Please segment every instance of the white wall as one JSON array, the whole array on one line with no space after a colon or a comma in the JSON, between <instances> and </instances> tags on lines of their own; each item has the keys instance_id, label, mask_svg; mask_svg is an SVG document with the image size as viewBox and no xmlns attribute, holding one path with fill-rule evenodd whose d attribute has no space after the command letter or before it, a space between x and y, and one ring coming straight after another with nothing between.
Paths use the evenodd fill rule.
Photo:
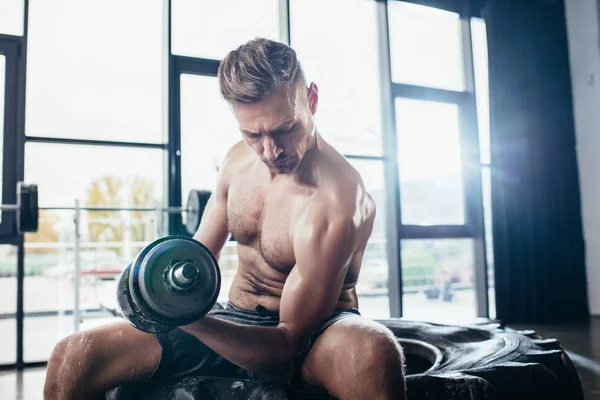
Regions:
<instances>
[{"instance_id":1,"label":"white wall","mask_svg":"<svg viewBox=\"0 0 600 400\"><path fill-rule=\"evenodd\" d=\"M598 8L600 0L565 0L572 81L578 164L581 189L581 200L584 236L586 244L586 258L590 312L594 315L600 315L600 40L599 17Z\"/></svg>"}]
</instances>

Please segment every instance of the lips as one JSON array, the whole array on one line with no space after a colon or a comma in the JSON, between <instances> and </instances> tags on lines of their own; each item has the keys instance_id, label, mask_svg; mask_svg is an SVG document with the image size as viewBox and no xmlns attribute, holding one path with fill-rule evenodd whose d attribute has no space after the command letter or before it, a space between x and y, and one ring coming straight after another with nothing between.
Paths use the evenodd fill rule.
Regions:
<instances>
[{"instance_id":1,"label":"lips","mask_svg":"<svg viewBox=\"0 0 600 400\"><path fill-rule=\"evenodd\" d=\"M290 157L287 158L276 162L275 162L268 164L271 166L275 166L273 167L280 166L287 164L290 160Z\"/></svg>"}]
</instances>

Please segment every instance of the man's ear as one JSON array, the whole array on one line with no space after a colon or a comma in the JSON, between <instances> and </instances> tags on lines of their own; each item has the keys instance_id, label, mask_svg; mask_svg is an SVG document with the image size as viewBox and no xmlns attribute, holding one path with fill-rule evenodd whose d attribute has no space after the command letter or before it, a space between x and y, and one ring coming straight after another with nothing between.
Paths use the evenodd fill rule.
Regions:
<instances>
[{"instance_id":1,"label":"man's ear","mask_svg":"<svg viewBox=\"0 0 600 400\"><path fill-rule=\"evenodd\" d=\"M308 88L308 101L310 109L313 115L316 113L318 106L318 86L313 82L312 81Z\"/></svg>"}]
</instances>

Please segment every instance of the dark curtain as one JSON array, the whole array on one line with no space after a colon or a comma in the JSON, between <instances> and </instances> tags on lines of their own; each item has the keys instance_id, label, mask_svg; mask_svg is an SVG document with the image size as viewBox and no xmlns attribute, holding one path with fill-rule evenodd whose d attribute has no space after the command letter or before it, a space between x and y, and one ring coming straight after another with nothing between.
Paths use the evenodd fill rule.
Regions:
<instances>
[{"instance_id":1,"label":"dark curtain","mask_svg":"<svg viewBox=\"0 0 600 400\"><path fill-rule=\"evenodd\" d=\"M497 316L505 322L550 323L578 321L588 317L584 251L576 154L565 13L563 1L519 0L489 0L480 13L486 21L488 37L492 166L492 204Z\"/></svg>"}]
</instances>

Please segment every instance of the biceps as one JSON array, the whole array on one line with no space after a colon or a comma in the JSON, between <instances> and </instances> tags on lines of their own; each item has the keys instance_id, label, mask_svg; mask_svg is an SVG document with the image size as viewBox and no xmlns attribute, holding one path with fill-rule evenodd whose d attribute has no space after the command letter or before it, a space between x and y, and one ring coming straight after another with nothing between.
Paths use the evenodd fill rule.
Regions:
<instances>
[{"instance_id":1,"label":"biceps","mask_svg":"<svg viewBox=\"0 0 600 400\"><path fill-rule=\"evenodd\" d=\"M294 341L303 341L313 332L335 311L345 276L345 269L341 268L335 270L330 268L328 272L325 268L320 268L302 270L296 267L292 271L288 277L282 294L280 306L280 317L281 325L285 327L292 336Z\"/></svg>"},{"instance_id":2,"label":"biceps","mask_svg":"<svg viewBox=\"0 0 600 400\"><path fill-rule=\"evenodd\" d=\"M205 245L213 254L217 259L228 237L227 220L227 202L226 197L217 192L211 196L204 211L200 225L193 238Z\"/></svg>"}]
</instances>

